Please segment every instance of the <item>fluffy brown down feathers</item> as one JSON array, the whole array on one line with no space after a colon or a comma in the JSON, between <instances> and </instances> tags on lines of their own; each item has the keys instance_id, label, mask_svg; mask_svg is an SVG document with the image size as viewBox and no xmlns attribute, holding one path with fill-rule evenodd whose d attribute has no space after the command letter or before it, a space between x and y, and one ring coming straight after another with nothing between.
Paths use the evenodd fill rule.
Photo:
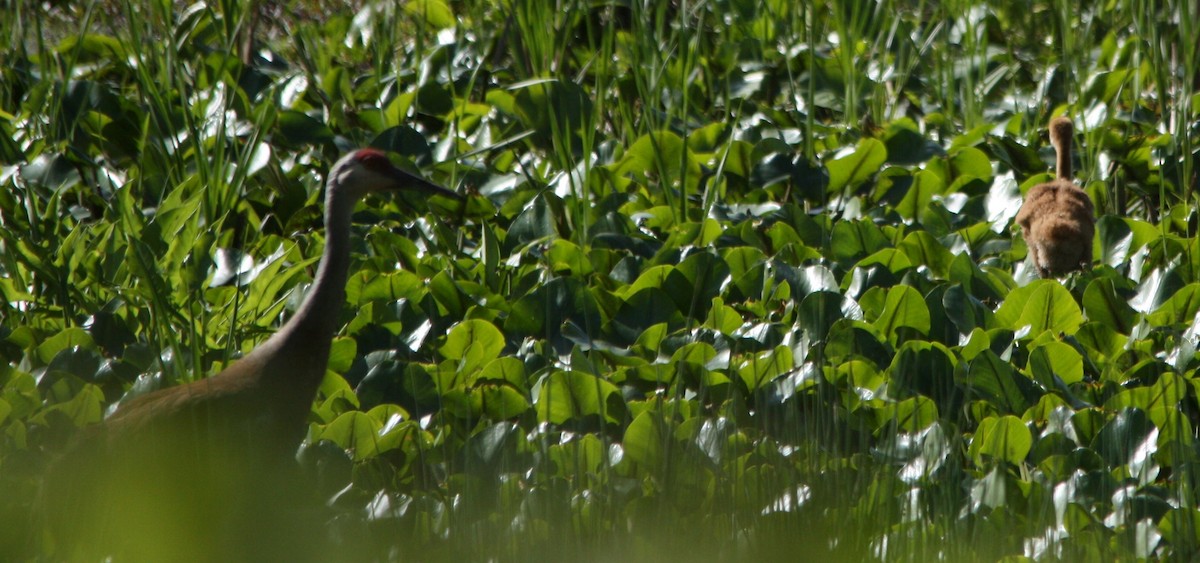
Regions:
<instances>
[{"instance_id":1,"label":"fluffy brown down feathers","mask_svg":"<svg viewBox=\"0 0 1200 563\"><path fill-rule=\"evenodd\" d=\"M1058 277L1073 271L1091 268L1092 259L1092 243L1095 221L1093 204L1085 192L1071 181L1071 152L1072 122L1063 116L1051 121L1050 136L1057 153L1057 180L1036 185L1029 190L1015 220L1021 227L1034 266L1041 277Z\"/></svg>"}]
</instances>

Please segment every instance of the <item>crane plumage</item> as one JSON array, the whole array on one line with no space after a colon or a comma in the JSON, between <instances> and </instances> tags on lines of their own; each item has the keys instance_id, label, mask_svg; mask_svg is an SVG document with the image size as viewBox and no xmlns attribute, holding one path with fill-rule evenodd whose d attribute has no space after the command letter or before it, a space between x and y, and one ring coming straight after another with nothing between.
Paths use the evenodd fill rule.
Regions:
<instances>
[{"instance_id":1,"label":"crane plumage","mask_svg":"<svg viewBox=\"0 0 1200 563\"><path fill-rule=\"evenodd\" d=\"M463 197L395 167L382 151L361 148L342 157L327 173L325 203L325 245L313 283L297 311L274 335L214 376L144 394L121 404L104 422L85 429L48 473L43 490L43 503L58 548L68 557L118 554L133 560L209 560L252 559L255 546L268 545L271 531L259 521L279 514L256 504L286 497L272 481L288 481L295 451L302 440L314 397L327 369L331 340L338 328L350 263L350 219L356 203L369 193L410 190L459 200ZM270 545L272 559L280 555L278 545Z\"/></svg>"},{"instance_id":2,"label":"crane plumage","mask_svg":"<svg viewBox=\"0 0 1200 563\"><path fill-rule=\"evenodd\" d=\"M1035 186L1028 191L1016 218L1028 248L1032 265L1042 278L1063 276L1072 271L1090 269L1093 257L1092 246L1095 228L1094 207L1087 193L1072 182L1071 149L1073 125L1069 118L1057 117L1051 121L1049 128L1051 142L1056 151L1056 179Z\"/></svg>"}]
</instances>

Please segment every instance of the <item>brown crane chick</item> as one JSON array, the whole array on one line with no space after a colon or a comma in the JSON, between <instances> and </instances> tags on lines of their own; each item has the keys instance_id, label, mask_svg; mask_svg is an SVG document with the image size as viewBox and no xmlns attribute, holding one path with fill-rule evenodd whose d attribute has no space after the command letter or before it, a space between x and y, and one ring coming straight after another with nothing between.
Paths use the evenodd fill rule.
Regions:
<instances>
[{"instance_id":1,"label":"brown crane chick","mask_svg":"<svg viewBox=\"0 0 1200 563\"><path fill-rule=\"evenodd\" d=\"M1057 117L1050 122L1050 139L1056 151L1057 180L1035 185L1027 193L1023 204L1016 217L1016 221L1020 226L1036 271L1044 278L1062 276L1072 271L1090 269L1092 261L1092 244L1095 220L1093 205L1086 192L1072 182L1071 157L1072 123L1067 117Z\"/></svg>"},{"instance_id":2,"label":"brown crane chick","mask_svg":"<svg viewBox=\"0 0 1200 563\"><path fill-rule=\"evenodd\" d=\"M350 261L350 222L355 203L369 193L414 189L427 194L462 199L459 195L396 168L380 150L362 149L342 157L328 172L325 201L325 244L314 282L296 313L273 336L214 376L141 395L123 404L103 422L84 430L49 470L42 488L42 503L57 559L168 561L316 560L304 527L303 509L320 505L296 500L306 488L294 481L294 455L303 438L315 394L326 372L332 338L338 329Z\"/></svg>"}]
</instances>

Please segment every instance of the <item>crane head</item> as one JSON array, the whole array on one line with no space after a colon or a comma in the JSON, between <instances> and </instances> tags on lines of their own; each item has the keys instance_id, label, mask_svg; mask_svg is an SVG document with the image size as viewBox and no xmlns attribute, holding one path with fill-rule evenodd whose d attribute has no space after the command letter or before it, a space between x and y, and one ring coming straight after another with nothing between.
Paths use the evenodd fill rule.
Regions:
<instances>
[{"instance_id":1,"label":"crane head","mask_svg":"<svg viewBox=\"0 0 1200 563\"><path fill-rule=\"evenodd\" d=\"M382 151L370 148L363 148L345 155L331 168L329 175L328 186L342 192L350 192L359 197L368 193L398 190L414 190L430 195L438 195L462 201L463 196L396 167Z\"/></svg>"}]
</instances>

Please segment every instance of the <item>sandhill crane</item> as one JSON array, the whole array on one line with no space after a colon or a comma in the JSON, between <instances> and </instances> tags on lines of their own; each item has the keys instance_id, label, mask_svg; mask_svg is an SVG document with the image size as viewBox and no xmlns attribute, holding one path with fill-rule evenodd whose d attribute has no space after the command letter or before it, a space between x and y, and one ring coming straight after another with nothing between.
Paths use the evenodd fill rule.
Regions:
<instances>
[{"instance_id":1,"label":"sandhill crane","mask_svg":"<svg viewBox=\"0 0 1200 563\"><path fill-rule=\"evenodd\" d=\"M280 529L264 520L289 520L288 510L264 505L286 503L296 488L279 488L279 482L289 482L290 461L303 437L314 396L327 370L331 339L338 328L350 261L350 222L355 204L368 193L409 189L461 200L461 196L396 168L380 150L362 149L344 156L328 172L325 201L325 244L315 280L296 313L273 336L214 376L139 396L122 405L102 423L86 429L47 474L42 501L58 551L63 557L117 555L117 560L289 560L319 556L305 552L308 538L301 532Z\"/></svg>"},{"instance_id":2,"label":"sandhill crane","mask_svg":"<svg viewBox=\"0 0 1200 563\"><path fill-rule=\"evenodd\" d=\"M1092 243L1095 221L1093 205L1087 194L1072 182L1071 158L1072 122L1067 117L1059 117L1052 120L1049 128L1051 141L1056 150L1056 180L1036 185L1027 192L1024 202L1015 219L1021 227L1034 267L1041 277L1055 277L1064 275L1072 271L1090 268L1092 261Z\"/></svg>"}]
</instances>

